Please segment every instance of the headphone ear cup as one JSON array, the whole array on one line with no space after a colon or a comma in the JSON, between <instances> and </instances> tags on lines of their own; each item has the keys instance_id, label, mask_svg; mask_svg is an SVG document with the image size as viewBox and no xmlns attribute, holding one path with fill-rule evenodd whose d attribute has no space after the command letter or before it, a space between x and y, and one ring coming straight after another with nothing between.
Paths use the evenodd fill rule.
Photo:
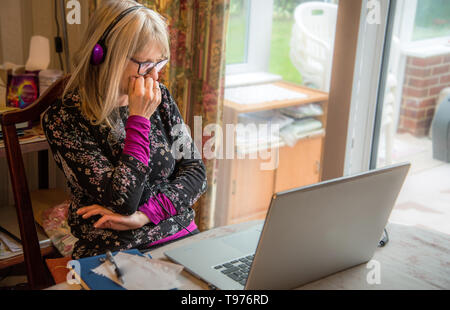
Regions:
<instances>
[{"instance_id":1,"label":"headphone ear cup","mask_svg":"<svg viewBox=\"0 0 450 310\"><path fill-rule=\"evenodd\" d=\"M99 65L104 62L105 56L106 58L107 49L104 43L102 42L98 42L94 47L91 57L91 64L94 65Z\"/></svg>"}]
</instances>

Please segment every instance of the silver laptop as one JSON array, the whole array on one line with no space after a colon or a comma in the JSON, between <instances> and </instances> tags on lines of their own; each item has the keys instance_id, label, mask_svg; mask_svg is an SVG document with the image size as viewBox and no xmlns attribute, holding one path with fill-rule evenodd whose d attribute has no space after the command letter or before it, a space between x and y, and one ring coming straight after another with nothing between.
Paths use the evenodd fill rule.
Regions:
<instances>
[{"instance_id":1,"label":"silver laptop","mask_svg":"<svg viewBox=\"0 0 450 310\"><path fill-rule=\"evenodd\" d=\"M197 241L165 252L166 257L183 266L191 273L219 289L292 289L337 272L369 261L374 254L400 190L410 167L409 162L374 170L348 177L344 177L278 193L273 195L264 224L255 226L249 229L221 237Z\"/></svg>"}]
</instances>

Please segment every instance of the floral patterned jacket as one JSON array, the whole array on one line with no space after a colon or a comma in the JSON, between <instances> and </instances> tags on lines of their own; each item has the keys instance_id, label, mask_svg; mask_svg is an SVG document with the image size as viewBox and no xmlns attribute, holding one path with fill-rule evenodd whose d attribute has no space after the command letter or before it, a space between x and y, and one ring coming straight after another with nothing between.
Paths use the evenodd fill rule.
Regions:
<instances>
[{"instance_id":1,"label":"floral patterned jacket","mask_svg":"<svg viewBox=\"0 0 450 310\"><path fill-rule=\"evenodd\" d=\"M179 128L185 124L177 106L166 87L161 84L162 96L161 103L151 117L150 146L150 156L148 167L132 156L122 153L125 136L125 127L128 116L128 106L117 107L117 127L112 130L104 126L93 126L82 114L80 108L80 97L76 91L66 95L64 102L60 99L54 102L44 114L42 120L42 125L57 165L65 174L71 193L71 202L69 210L68 219L72 234L80 240L75 245L72 257L76 259L83 257L98 255L108 250L115 251L133 248L144 248L153 242L172 235L183 229L178 223L187 226L194 220L195 213L192 206L207 189L206 169L199 153L188 132ZM177 215L157 224L150 223L138 229L125 231L119 231L104 229L94 229L93 224L99 219L99 215L84 219L75 212L81 207L96 204L101 205L117 213L128 215L132 214L151 197L161 192L170 199L177 211Z\"/></svg>"}]
</instances>

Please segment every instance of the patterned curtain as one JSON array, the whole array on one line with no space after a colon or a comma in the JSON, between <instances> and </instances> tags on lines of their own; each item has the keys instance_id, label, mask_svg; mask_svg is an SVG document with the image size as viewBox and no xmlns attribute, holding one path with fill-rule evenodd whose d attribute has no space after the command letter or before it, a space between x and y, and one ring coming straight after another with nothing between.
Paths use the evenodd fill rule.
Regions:
<instances>
[{"instance_id":1,"label":"patterned curtain","mask_svg":"<svg viewBox=\"0 0 450 310\"><path fill-rule=\"evenodd\" d=\"M194 138L194 116L200 116L202 120L202 129L209 124L217 124L222 127L222 120L225 67L225 50L226 32L228 20L229 0L136 0L166 17L169 26L171 51L171 61L160 77L161 82L167 86L178 105L180 111ZM193 206L196 211L196 222L200 230L208 230L214 226L216 182L218 166L218 159L205 159L203 154L203 160L207 169L208 190ZM202 136L202 141L196 141L199 151L203 149L204 143L211 138ZM96 0L91 10L95 9L98 0Z\"/></svg>"}]
</instances>

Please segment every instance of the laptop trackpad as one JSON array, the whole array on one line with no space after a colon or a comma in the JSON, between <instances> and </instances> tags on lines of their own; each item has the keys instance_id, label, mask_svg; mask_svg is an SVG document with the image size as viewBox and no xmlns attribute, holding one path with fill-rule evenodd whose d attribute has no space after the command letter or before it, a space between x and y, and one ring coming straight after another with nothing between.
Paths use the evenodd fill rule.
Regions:
<instances>
[{"instance_id":1,"label":"laptop trackpad","mask_svg":"<svg viewBox=\"0 0 450 310\"><path fill-rule=\"evenodd\" d=\"M252 229L252 230L242 232L228 236L220 238L221 241L227 245L236 249L245 254L250 253L255 253L261 231Z\"/></svg>"}]
</instances>

